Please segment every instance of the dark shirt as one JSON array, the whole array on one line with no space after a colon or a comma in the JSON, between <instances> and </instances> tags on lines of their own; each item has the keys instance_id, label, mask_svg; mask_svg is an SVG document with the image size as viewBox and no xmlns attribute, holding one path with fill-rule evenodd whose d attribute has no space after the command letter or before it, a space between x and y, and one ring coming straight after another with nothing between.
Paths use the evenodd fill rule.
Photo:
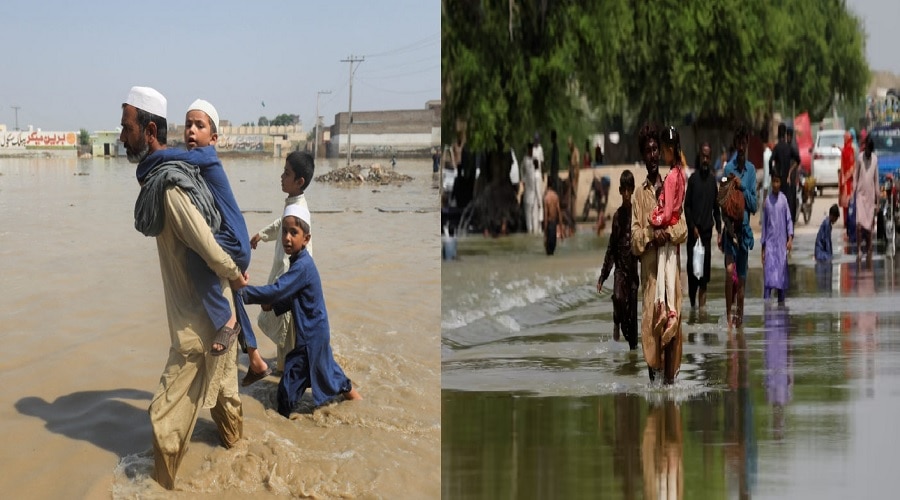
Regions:
<instances>
[{"instance_id":1,"label":"dark shirt","mask_svg":"<svg viewBox=\"0 0 900 500\"><path fill-rule=\"evenodd\" d=\"M720 208L717 202L718 187L715 176L710 172L705 173L699 169L688 178L684 204L684 214L688 229L688 234L692 234L696 226L701 234L711 230L715 221L716 232L721 232L721 217Z\"/></svg>"},{"instance_id":2,"label":"dark shirt","mask_svg":"<svg viewBox=\"0 0 900 500\"><path fill-rule=\"evenodd\" d=\"M551 154L550 171L550 175L554 180L558 179L559 170L560 166L559 161L559 150L557 144L554 142L552 145Z\"/></svg>"},{"instance_id":3,"label":"dark shirt","mask_svg":"<svg viewBox=\"0 0 900 500\"><path fill-rule=\"evenodd\" d=\"M614 264L615 274L614 288L626 287L624 286L639 283L638 267L638 258L633 254L631 244L631 215L632 209L631 204L624 204L617 209L612 218L612 226L608 245L599 281L604 282L608 277Z\"/></svg>"},{"instance_id":4,"label":"dark shirt","mask_svg":"<svg viewBox=\"0 0 900 500\"><path fill-rule=\"evenodd\" d=\"M770 166L774 166L780 177L783 183L787 183L787 175L791 167L791 162L793 161L799 164L800 162L799 152L792 147L788 142L780 141L773 150L770 162Z\"/></svg>"}]
</instances>

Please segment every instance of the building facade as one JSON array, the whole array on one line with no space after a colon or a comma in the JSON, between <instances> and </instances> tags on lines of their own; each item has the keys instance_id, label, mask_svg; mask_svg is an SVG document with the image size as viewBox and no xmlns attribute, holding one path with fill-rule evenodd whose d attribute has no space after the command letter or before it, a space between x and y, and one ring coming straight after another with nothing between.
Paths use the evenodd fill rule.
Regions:
<instances>
[{"instance_id":1,"label":"building facade","mask_svg":"<svg viewBox=\"0 0 900 500\"><path fill-rule=\"evenodd\" d=\"M349 142L353 158L389 157L393 155L409 157L430 157L432 148L440 148L441 114L441 101L429 101L423 109L412 110L356 111L352 112L352 127L349 118L349 113L343 112L335 115L335 123L328 131L328 141L324 141L328 157L346 157Z\"/></svg>"}]
</instances>

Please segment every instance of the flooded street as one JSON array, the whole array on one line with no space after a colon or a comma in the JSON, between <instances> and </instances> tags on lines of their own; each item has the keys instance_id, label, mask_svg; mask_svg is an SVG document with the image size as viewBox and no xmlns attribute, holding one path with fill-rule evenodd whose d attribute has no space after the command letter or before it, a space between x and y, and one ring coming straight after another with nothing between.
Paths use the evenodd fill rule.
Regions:
<instances>
[{"instance_id":1,"label":"flooded street","mask_svg":"<svg viewBox=\"0 0 900 500\"><path fill-rule=\"evenodd\" d=\"M435 498L440 494L440 420L438 336L439 273L437 200L428 161L398 160L397 171L414 178L401 184L340 187L315 180L306 194L315 222L311 234L326 299L333 353L365 400L325 406L289 421L275 411L278 376L241 388L245 439L229 450L222 447L208 409L202 410L179 472L175 492L166 491L149 477L154 467L148 405L158 385L170 344L156 243L134 230L135 166L122 158L0 158L0 255L6 267L1 280L7 298L0 311L7 346L0 367L0 415L4 424L0 485L4 498L361 498ZM281 216L285 196L279 188L285 159L258 156L222 158L250 231L255 232ZM272 263L275 243L261 243L252 254L250 284L265 285ZM259 351L271 364L276 356L275 343L258 331ZM339 167L338 161L321 160L316 166L318 176ZM239 377L247 370L247 355L238 354ZM254 322L260 310L255 305L247 310Z\"/></svg>"},{"instance_id":2,"label":"flooded street","mask_svg":"<svg viewBox=\"0 0 900 500\"><path fill-rule=\"evenodd\" d=\"M838 255L833 265L815 266L812 251L820 217L798 228L790 264L790 285L786 308L762 301L762 273L759 248L751 251L744 326L730 332L724 322L724 268L721 251L714 250L707 311L685 313L683 364L673 388L649 383L642 354L612 340L611 278L600 295L595 289L607 243L608 232L598 238L585 231L559 245L555 256L545 257L540 239L519 234L498 240L472 236L458 240L459 260L442 263L442 498L867 498L895 496L893 454L900 440L896 417L900 410L900 315L898 259L877 254L870 265L858 265L854 255ZM835 252L841 252L842 222L834 228ZM682 245L682 269L687 259Z\"/></svg>"}]
</instances>

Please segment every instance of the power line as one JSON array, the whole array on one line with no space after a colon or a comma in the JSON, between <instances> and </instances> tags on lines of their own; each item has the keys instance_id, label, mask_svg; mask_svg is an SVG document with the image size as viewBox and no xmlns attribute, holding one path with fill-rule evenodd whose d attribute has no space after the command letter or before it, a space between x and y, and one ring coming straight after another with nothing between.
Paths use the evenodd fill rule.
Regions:
<instances>
[{"instance_id":1,"label":"power line","mask_svg":"<svg viewBox=\"0 0 900 500\"><path fill-rule=\"evenodd\" d=\"M379 53L365 55L364 57L381 57L413 50L417 50L440 42L440 33L436 34L433 34L404 46ZM431 38L437 38L434 40Z\"/></svg>"},{"instance_id":2,"label":"power line","mask_svg":"<svg viewBox=\"0 0 900 500\"><path fill-rule=\"evenodd\" d=\"M426 89L422 90L405 90L387 89L371 85L364 80L360 80L360 82L367 87L382 92L405 95L411 95L428 93L432 93L437 92L435 88Z\"/></svg>"},{"instance_id":3,"label":"power line","mask_svg":"<svg viewBox=\"0 0 900 500\"><path fill-rule=\"evenodd\" d=\"M368 69L367 74L375 74L397 69L404 69L411 66L421 64L419 63L433 62L440 59L433 56L429 56L424 58L397 64L377 67L373 69ZM431 66L433 67L440 67L439 66Z\"/></svg>"},{"instance_id":4,"label":"power line","mask_svg":"<svg viewBox=\"0 0 900 500\"><path fill-rule=\"evenodd\" d=\"M430 72L436 69L440 69L440 64L438 64L415 71L411 71L406 73L397 73L389 75L383 76L371 76L371 72L367 78L367 79L372 80L388 80L418 74Z\"/></svg>"}]
</instances>

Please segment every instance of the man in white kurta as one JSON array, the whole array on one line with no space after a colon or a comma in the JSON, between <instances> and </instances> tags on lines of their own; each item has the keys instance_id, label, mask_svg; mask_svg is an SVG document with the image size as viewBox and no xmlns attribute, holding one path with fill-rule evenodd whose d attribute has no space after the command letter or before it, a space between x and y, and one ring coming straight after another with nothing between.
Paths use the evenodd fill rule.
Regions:
<instances>
[{"instance_id":1,"label":"man in white kurta","mask_svg":"<svg viewBox=\"0 0 900 500\"><path fill-rule=\"evenodd\" d=\"M528 233L533 234L541 234L542 210L543 212L541 187L542 181L542 175L533 158L533 148L529 145L527 153L523 161L523 170L521 176L524 182L524 187L523 204L525 208L526 226Z\"/></svg>"},{"instance_id":2,"label":"man in white kurta","mask_svg":"<svg viewBox=\"0 0 900 500\"><path fill-rule=\"evenodd\" d=\"M149 409L152 428L155 465L154 478L166 489L174 489L177 471L185 452L201 408L210 408L224 445L230 447L243 437L242 407L237 385L236 342L225 355L213 356L210 349L217 332L204 308L196 286L189 280L188 251L195 251L221 279L223 294L233 309L232 296L228 286L230 281L237 286L246 285L246 279L228 254L218 245L206 220L184 189L173 185L162 190L159 197L150 197L148 205L162 221L161 229L155 234L166 306L170 340L168 359ZM138 164L137 173L138 181L143 184L160 162L156 152L165 149L166 99L150 87L133 87L122 107L122 130L120 137L130 161ZM136 229L139 220L136 205Z\"/></svg>"}]
</instances>

